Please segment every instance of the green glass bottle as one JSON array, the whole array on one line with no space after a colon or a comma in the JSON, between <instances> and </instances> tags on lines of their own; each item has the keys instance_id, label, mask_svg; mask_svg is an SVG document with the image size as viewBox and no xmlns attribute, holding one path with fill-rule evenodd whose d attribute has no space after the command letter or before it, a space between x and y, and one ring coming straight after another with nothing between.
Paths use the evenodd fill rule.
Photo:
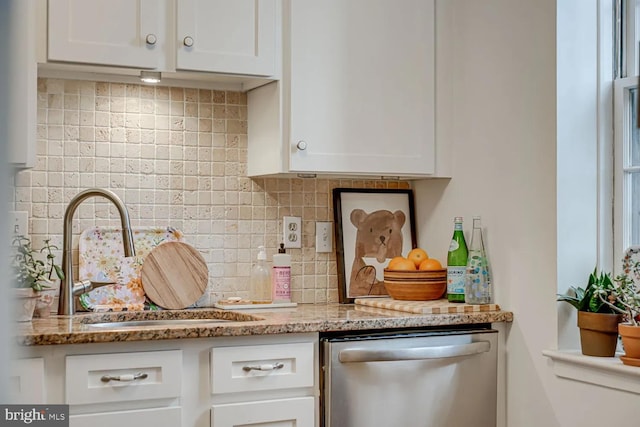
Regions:
<instances>
[{"instance_id":1,"label":"green glass bottle","mask_svg":"<svg viewBox=\"0 0 640 427\"><path fill-rule=\"evenodd\" d=\"M447 298L449 302L464 303L465 299L464 291L465 289L465 280L464 280L467 263L468 251L463 231L463 217L454 217L454 233L450 245L447 258Z\"/></svg>"}]
</instances>

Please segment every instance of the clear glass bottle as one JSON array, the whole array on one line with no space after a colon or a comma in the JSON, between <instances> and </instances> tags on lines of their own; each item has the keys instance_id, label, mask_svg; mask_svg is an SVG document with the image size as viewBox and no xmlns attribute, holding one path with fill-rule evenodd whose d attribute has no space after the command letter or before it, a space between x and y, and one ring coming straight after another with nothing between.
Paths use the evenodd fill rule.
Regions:
<instances>
[{"instance_id":1,"label":"clear glass bottle","mask_svg":"<svg viewBox=\"0 0 640 427\"><path fill-rule=\"evenodd\" d=\"M492 285L489 270L489 265L484 246L481 224L481 218L477 216L473 218L473 227L471 243L468 256L467 268L465 274L465 302L471 304L488 304L492 302L493 298Z\"/></svg>"},{"instance_id":2,"label":"clear glass bottle","mask_svg":"<svg viewBox=\"0 0 640 427\"><path fill-rule=\"evenodd\" d=\"M464 277L466 269L468 255L468 251L463 229L463 217L454 217L454 231L448 252L447 261L447 298L449 302L465 302L464 290L465 286Z\"/></svg>"},{"instance_id":3,"label":"clear glass bottle","mask_svg":"<svg viewBox=\"0 0 640 427\"><path fill-rule=\"evenodd\" d=\"M268 304L272 303L271 280L270 271L265 260L267 259L265 247L260 245L256 263L252 266L250 281L250 299L253 304Z\"/></svg>"}]
</instances>

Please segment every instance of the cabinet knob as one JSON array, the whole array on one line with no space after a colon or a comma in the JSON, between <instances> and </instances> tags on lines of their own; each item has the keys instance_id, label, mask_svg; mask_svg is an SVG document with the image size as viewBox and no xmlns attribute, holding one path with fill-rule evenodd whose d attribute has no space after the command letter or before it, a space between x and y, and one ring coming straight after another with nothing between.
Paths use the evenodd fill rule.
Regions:
<instances>
[{"instance_id":1,"label":"cabinet knob","mask_svg":"<svg viewBox=\"0 0 640 427\"><path fill-rule=\"evenodd\" d=\"M192 47L194 43L193 37L187 36L183 39L183 42L184 46L188 47Z\"/></svg>"},{"instance_id":2,"label":"cabinet knob","mask_svg":"<svg viewBox=\"0 0 640 427\"><path fill-rule=\"evenodd\" d=\"M145 40L148 45L155 45L157 41L157 37L155 36L156 35L151 33L146 36Z\"/></svg>"},{"instance_id":3,"label":"cabinet knob","mask_svg":"<svg viewBox=\"0 0 640 427\"><path fill-rule=\"evenodd\" d=\"M298 142L296 146L298 149L299 150L303 151L306 150L307 146L307 145L306 141L302 140Z\"/></svg>"}]
</instances>

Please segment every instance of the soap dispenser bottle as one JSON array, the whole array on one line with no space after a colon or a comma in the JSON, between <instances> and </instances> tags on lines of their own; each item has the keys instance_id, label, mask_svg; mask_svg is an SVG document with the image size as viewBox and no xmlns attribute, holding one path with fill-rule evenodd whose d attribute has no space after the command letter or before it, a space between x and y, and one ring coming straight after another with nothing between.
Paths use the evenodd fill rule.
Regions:
<instances>
[{"instance_id":1,"label":"soap dispenser bottle","mask_svg":"<svg viewBox=\"0 0 640 427\"><path fill-rule=\"evenodd\" d=\"M250 299L253 304L269 304L272 302L271 281L270 273L266 261L267 257L265 247L260 245L256 263L252 266L250 281Z\"/></svg>"},{"instance_id":2,"label":"soap dispenser bottle","mask_svg":"<svg viewBox=\"0 0 640 427\"><path fill-rule=\"evenodd\" d=\"M275 303L280 303L291 302L291 256L287 254L283 243L281 243L277 254L273 256L272 279L273 301Z\"/></svg>"}]
</instances>

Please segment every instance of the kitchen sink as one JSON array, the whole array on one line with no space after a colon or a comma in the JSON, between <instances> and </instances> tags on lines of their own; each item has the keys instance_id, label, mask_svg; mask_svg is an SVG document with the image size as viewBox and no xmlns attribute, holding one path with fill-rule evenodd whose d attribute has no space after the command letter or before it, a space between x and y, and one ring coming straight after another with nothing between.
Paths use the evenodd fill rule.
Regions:
<instances>
[{"instance_id":1,"label":"kitchen sink","mask_svg":"<svg viewBox=\"0 0 640 427\"><path fill-rule=\"evenodd\" d=\"M200 325L207 326L213 323L219 323L230 322L234 320L220 319L156 319L152 320L133 320L123 321L107 322L91 323L87 324L88 327L97 328L135 328L149 326L179 326Z\"/></svg>"},{"instance_id":2,"label":"kitchen sink","mask_svg":"<svg viewBox=\"0 0 640 427\"><path fill-rule=\"evenodd\" d=\"M138 328L148 326L159 326L163 327L180 326L192 326L201 325L204 327L227 322L238 322L255 321L264 320L260 317L240 312L214 309L187 309L183 310L170 310L127 312L94 313L76 316L75 321L87 327L99 329L118 328Z\"/></svg>"}]
</instances>

